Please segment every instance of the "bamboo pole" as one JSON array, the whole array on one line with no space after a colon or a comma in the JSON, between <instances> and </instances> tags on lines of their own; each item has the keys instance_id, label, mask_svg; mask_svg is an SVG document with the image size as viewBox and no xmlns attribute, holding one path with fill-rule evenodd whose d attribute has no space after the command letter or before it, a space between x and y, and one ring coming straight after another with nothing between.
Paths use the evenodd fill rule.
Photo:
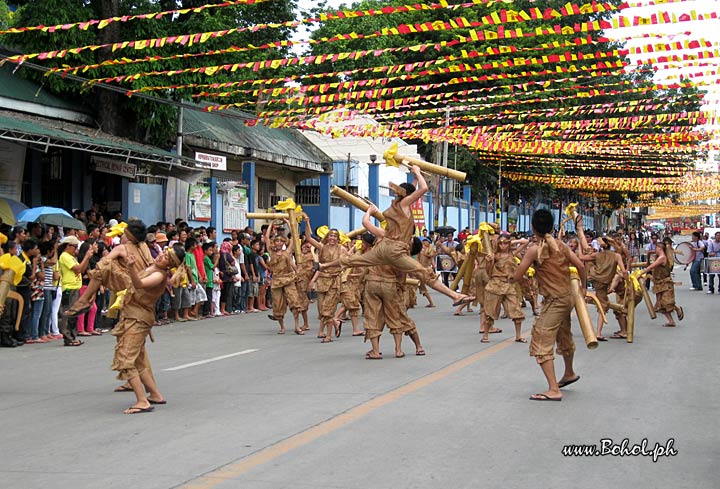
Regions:
<instances>
[{"instance_id":1,"label":"bamboo pole","mask_svg":"<svg viewBox=\"0 0 720 489\"><path fill-rule=\"evenodd\" d=\"M338 187L333 185L330 190L331 194L336 196L349 203L359 209L363 211L367 211L370 206L370 204L364 200ZM385 220L384 216L380 210L376 212L372 215L380 221L384 221Z\"/></svg>"},{"instance_id":2,"label":"bamboo pole","mask_svg":"<svg viewBox=\"0 0 720 489\"><path fill-rule=\"evenodd\" d=\"M408 166L409 165L413 165L417 166L423 171L437 175L448 177L458 181L463 182L466 180L466 173L435 164L429 163L413 157L397 154L397 144L395 144L384 153L384 158L387 164L395 166L400 165Z\"/></svg>"}]
</instances>

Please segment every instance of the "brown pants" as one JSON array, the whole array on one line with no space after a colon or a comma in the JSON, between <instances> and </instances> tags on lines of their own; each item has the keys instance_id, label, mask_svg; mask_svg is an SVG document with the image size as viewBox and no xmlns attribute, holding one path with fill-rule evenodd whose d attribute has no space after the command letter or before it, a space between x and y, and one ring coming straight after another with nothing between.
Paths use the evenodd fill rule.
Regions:
<instances>
[{"instance_id":1,"label":"brown pants","mask_svg":"<svg viewBox=\"0 0 720 489\"><path fill-rule=\"evenodd\" d=\"M538 364L554 359L553 350L557 342L557 353L561 355L571 354L575 351L575 347L570 327L571 323L570 315L575 303L571 293L566 296L557 298L543 297L540 316L536 318L532 331L532 338L529 349L530 355L535 357Z\"/></svg>"},{"instance_id":2,"label":"brown pants","mask_svg":"<svg viewBox=\"0 0 720 489\"><path fill-rule=\"evenodd\" d=\"M499 318L500 308L502 304L510 319L515 320L524 320L525 316L521 309L519 299L517 294L507 294L499 295L485 290L485 294L483 306L483 314L487 319L496 320Z\"/></svg>"},{"instance_id":3,"label":"brown pants","mask_svg":"<svg viewBox=\"0 0 720 489\"><path fill-rule=\"evenodd\" d=\"M408 273L412 273L430 282L434 282L434 274L430 270L423 266L409 255L410 245L402 242L384 238L369 251L363 254L346 255L341 257L341 263L343 267L370 267L380 265L389 265L401 271Z\"/></svg>"},{"instance_id":4,"label":"brown pants","mask_svg":"<svg viewBox=\"0 0 720 489\"><path fill-rule=\"evenodd\" d=\"M137 377L146 370L151 368L150 363L145 347L145 342L147 337L151 330L151 326L132 319L122 318L111 332L117 339L112 367L112 370L118 371L117 379L122 380L127 380Z\"/></svg>"},{"instance_id":5,"label":"brown pants","mask_svg":"<svg viewBox=\"0 0 720 489\"><path fill-rule=\"evenodd\" d=\"M273 302L273 316L277 319L284 318L288 307L290 308L292 313L297 315L301 310L301 304L297 289L296 283L293 282L281 287L271 287Z\"/></svg>"},{"instance_id":6,"label":"brown pants","mask_svg":"<svg viewBox=\"0 0 720 489\"><path fill-rule=\"evenodd\" d=\"M414 322L410 319L398 293L398 286L396 282L366 281L364 302L365 306L364 310L365 314L364 324L366 340L381 336L385 324L387 324L391 334L411 333L416 329Z\"/></svg>"}]
</instances>

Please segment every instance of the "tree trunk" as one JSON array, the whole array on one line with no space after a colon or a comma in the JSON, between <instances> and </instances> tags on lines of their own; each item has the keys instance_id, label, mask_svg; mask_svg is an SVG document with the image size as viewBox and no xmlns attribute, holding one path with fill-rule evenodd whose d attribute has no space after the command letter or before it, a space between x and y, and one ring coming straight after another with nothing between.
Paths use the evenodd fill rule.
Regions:
<instances>
[{"instance_id":1,"label":"tree trunk","mask_svg":"<svg viewBox=\"0 0 720 489\"><path fill-rule=\"evenodd\" d=\"M102 88L96 88L97 96L97 119L102 131L114 135L122 137L129 137L133 135L137 123L128 117L128 112L123 110L122 105L125 100L125 95ZM106 44L119 42L121 25L117 22L113 22L104 28L98 31L98 38L99 44ZM100 5L101 18L115 17L120 16L120 0L100 0ZM111 48L104 48L99 50L97 56L99 62L114 58Z\"/></svg>"}]
</instances>

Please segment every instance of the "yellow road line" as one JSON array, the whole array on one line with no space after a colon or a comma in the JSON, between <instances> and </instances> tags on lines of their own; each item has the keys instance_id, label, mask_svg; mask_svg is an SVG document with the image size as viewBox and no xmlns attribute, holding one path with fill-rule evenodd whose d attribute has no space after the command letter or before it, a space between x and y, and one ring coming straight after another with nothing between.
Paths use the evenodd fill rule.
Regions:
<instances>
[{"instance_id":1,"label":"yellow road line","mask_svg":"<svg viewBox=\"0 0 720 489\"><path fill-rule=\"evenodd\" d=\"M238 461L217 469L188 482L180 487L184 489L210 489L228 480L241 475L250 470L304 445L308 444L332 432L353 422L375 410L380 408L400 398L436 382L514 344L514 337L506 340L447 366L437 371L370 400L330 419L268 447Z\"/></svg>"}]
</instances>

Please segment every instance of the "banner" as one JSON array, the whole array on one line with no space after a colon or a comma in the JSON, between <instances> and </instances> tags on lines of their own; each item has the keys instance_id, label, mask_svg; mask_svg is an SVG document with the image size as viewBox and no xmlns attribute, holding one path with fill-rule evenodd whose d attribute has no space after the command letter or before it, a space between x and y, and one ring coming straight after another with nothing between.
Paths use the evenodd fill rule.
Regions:
<instances>
[{"instance_id":1,"label":"banner","mask_svg":"<svg viewBox=\"0 0 720 489\"><path fill-rule=\"evenodd\" d=\"M211 194L209 186L202 184L190 184L188 192L188 221L211 221Z\"/></svg>"},{"instance_id":2,"label":"banner","mask_svg":"<svg viewBox=\"0 0 720 489\"><path fill-rule=\"evenodd\" d=\"M247 188L234 188L229 190L224 194L223 207L223 231L228 233L234 230L244 229L248 224L247 216L248 208Z\"/></svg>"},{"instance_id":3,"label":"banner","mask_svg":"<svg viewBox=\"0 0 720 489\"><path fill-rule=\"evenodd\" d=\"M423 204L422 199L417 199L410 207L413 219L416 227L415 232L417 236L421 235L423 229L426 229L426 224Z\"/></svg>"}]
</instances>

